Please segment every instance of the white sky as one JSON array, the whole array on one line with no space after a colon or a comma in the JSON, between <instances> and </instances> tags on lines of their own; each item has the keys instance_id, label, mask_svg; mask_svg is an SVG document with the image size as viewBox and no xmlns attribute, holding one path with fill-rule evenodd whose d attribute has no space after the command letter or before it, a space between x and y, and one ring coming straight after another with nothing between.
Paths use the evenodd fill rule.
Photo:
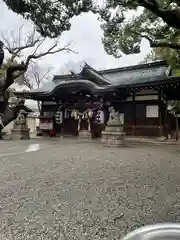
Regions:
<instances>
[{"instance_id":1,"label":"white sky","mask_svg":"<svg viewBox=\"0 0 180 240\"><path fill-rule=\"evenodd\" d=\"M149 48L147 41L144 40L141 45L141 53L134 55L124 56L118 59L114 58L114 57L107 54L104 50L101 40L103 34L96 16L90 13L80 15L72 20L72 26L70 31L64 32L60 40L60 45L62 46L67 43L71 42L71 49L75 50L78 54L62 52L57 54L45 57L41 61L43 65L50 65L54 67L54 73L66 73L73 69L74 71L78 71L80 67L80 63L84 61L93 67L97 69L103 69L121 67L125 66L138 64L146 56L150 49ZM0 25L0 31L3 31L3 35L9 35L12 30L17 29L24 24L25 31L30 32L32 27L31 23L25 20L20 16L10 11L2 1L0 1L0 14L1 18ZM51 40L46 42L47 47L51 45Z\"/></svg>"}]
</instances>

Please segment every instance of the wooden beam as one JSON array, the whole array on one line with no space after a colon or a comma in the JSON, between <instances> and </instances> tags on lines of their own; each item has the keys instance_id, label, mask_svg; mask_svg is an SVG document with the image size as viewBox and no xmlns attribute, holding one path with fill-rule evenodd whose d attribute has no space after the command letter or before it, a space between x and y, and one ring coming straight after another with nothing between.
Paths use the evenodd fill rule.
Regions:
<instances>
[{"instance_id":1,"label":"wooden beam","mask_svg":"<svg viewBox=\"0 0 180 240\"><path fill-rule=\"evenodd\" d=\"M134 89L132 92L132 116L133 124L132 128L133 126L132 133L134 135L135 135L136 121L136 104L135 99L136 93Z\"/></svg>"}]
</instances>

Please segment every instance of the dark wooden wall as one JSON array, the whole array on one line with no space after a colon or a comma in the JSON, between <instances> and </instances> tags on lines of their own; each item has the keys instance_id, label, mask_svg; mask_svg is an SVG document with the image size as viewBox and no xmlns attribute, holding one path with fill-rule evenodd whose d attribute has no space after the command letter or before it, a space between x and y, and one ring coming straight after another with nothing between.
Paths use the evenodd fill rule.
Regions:
<instances>
[{"instance_id":1,"label":"dark wooden wall","mask_svg":"<svg viewBox=\"0 0 180 240\"><path fill-rule=\"evenodd\" d=\"M119 103L118 102L114 104L115 108L120 112L118 113L124 113L124 130L127 135L144 136L163 136L165 129L165 105L163 101L159 100L143 100L134 102L130 101ZM78 121L73 119L65 119L63 124L56 124L54 121L54 125L57 133L70 134L74 135L78 135ZM159 118L146 118L146 105L159 105ZM94 131L93 135L96 136L96 135L101 136L101 131L105 127L91 122L91 127L92 131ZM52 112L52 116L54 115L57 109L57 105L49 106L45 105L42 109L43 112ZM81 121L81 129L87 129L88 127L87 121ZM107 110L105 111L106 121L108 120Z\"/></svg>"},{"instance_id":2,"label":"dark wooden wall","mask_svg":"<svg viewBox=\"0 0 180 240\"><path fill-rule=\"evenodd\" d=\"M133 102L126 102L118 105L118 109L120 113L124 113L124 131L125 131L127 135L144 136L159 136L163 134L164 128L164 105L162 101L158 100L147 100L145 101L137 101L133 106ZM146 106L148 106L149 105L158 105L159 107L159 117L157 118L147 118L146 115ZM117 104L116 107L117 109Z\"/></svg>"}]
</instances>

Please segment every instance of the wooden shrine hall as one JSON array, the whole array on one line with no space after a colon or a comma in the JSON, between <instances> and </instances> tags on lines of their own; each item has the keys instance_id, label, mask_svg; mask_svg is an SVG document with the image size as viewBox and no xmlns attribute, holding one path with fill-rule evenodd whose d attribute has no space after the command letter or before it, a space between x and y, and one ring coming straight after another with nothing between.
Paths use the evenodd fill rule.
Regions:
<instances>
[{"instance_id":1,"label":"wooden shrine hall","mask_svg":"<svg viewBox=\"0 0 180 240\"><path fill-rule=\"evenodd\" d=\"M159 61L150 63L120 68L97 71L86 64L79 74L61 75L56 75L51 82L47 83L41 88L35 90L24 92L16 92L16 96L36 100L42 102L42 107L40 115L40 128L44 133L51 131L57 134L69 134L73 135L84 134L89 134L93 137L100 137L103 130L108 120L109 114L108 107L113 106L115 110L119 112L120 119L124 126L124 132L129 135L142 136L167 136L170 125L170 116L167 110L168 100L180 100L180 77L172 76L172 71L170 66L164 61Z\"/></svg>"}]
</instances>

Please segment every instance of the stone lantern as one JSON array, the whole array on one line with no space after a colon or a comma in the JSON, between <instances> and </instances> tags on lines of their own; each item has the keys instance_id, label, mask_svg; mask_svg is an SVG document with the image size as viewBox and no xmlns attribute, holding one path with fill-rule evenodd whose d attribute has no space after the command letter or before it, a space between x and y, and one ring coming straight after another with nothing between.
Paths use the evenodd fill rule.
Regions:
<instances>
[{"instance_id":1,"label":"stone lantern","mask_svg":"<svg viewBox=\"0 0 180 240\"><path fill-rule=\"evenodd\" d=\"M27 118L28 112L23 109L21 109L15 121L14 122L13 127L11 131L11 139L19 140L30 139L30 129L28 127L27 122Z\"/></svg>"}]
</instances>

